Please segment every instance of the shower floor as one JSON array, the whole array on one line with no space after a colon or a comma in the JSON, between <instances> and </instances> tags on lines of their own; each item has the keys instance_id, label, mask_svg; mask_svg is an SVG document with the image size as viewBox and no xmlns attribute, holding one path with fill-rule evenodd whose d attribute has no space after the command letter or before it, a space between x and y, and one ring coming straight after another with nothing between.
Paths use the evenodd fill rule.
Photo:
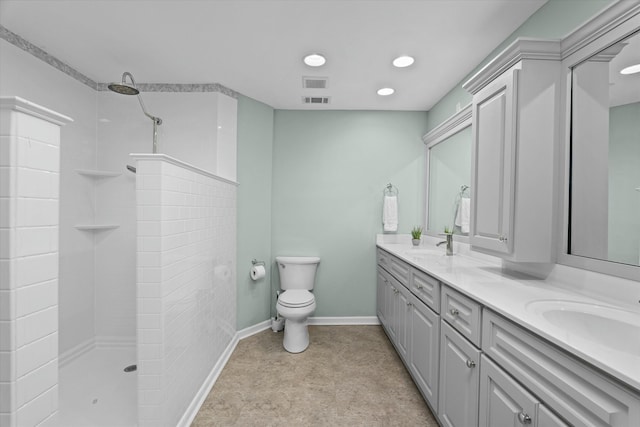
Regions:
<instances>
[{"instance_id":1,"label":"shower floor","mask_svg":"<svg viewBox=\"0 0 640 427\"><path fill-rule=\"evenodd\" d=\"M59 369L59 411L58 415L59 425L69 427L122 427L135 426L137 422L137 372L124 373L124 368L136 363L136 350L134 346L130 348L96 348L72 361Z\"/></svg>"}]
</instances>

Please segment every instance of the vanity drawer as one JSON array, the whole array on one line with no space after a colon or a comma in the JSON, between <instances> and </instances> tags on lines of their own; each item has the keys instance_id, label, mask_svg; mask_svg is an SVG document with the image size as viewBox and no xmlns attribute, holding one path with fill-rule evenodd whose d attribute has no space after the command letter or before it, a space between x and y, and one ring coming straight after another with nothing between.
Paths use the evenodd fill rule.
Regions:
<instances>
[{"instance_id":1,"label":"vanity drawer","mask_svg":"<svg viewBox=\"0 0 640 427\"><path fill-rule=\"evenodd\" d=\"M435 279L423 272L414 268L411 276L410 289L420 300L437 313L440 313L440 283Z\"/></svg>"},{"instance_id":2,"label":"vanity drawer","mask_svg":"<svg viewBox=\"0 0 640 427\"><path fill-rule=\"evenodd\" d=\"M560 350L542 339L494 313L486 309L483 317L482 340L484 352L500 365L512 376L526 387L549 407L572 425L579 426L603 426L626 427L637 426L640 419L640 395L589 368L586 364Z\"/></svg>"},{"instance_id":3,"label":"vanity drawer","mask_svg":"<svg viewBox=\"0 0 640 427\"><path fill-rule=\"evenodd\" d=\"M390 264L389 259L391 255L384 251L380 249L377 249L377 264L382 267L388 271L390 270Z\"/></svg>"},{"instance_id":4,"label":"vanity drawer","mask_svg":"<svg viewBox=\"0 0 640 427\"><path fill-rule=\"evenodd\" d=\"M460 293L446 286L442 286L441 291L442 295L441 300L441 317L445 320L470 341L480 348L481 330L481 305Z\"/></svg>"},{"instance_id":5,"label":"vanity drawer","mask_svg":"<svg viewBox=\"0 0 640 427\"><path fill-rule=\"evenodd\" d=\"M394 256L389 255L388 257L390 268L390 273L402 284L406 287L409 287L412 268L410 265L405 262Z\"/></svg>"}]
</instances>

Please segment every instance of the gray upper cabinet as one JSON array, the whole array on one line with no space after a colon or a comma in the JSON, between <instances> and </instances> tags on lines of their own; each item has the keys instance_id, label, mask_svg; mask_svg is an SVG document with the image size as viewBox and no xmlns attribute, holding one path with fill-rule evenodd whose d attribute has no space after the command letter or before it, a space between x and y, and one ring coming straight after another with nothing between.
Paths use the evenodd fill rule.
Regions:
<instances>
[{"instance_id":1,"label":"gray upper cabinet","mask_svg":"<svg viewBox=\"0 0 640 427\"><path fill-rule=\"evenodd\" d=\"M511 261L526 262L551 262L555 245L553 237L554 182L559 116L557 101L560 91L560 45L558 41L518 39L462 86L473 94L472 109L472 147L470 243L476 249L500 256Z\"/></svg>"}]
</instances>

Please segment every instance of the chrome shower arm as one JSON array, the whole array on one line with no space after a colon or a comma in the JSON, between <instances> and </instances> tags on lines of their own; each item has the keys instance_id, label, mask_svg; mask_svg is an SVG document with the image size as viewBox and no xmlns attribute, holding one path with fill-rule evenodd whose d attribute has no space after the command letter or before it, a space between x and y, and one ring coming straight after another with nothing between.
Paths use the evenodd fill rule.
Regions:
<instances>
[{"instance_id":1,"label":"chrome shower arm","mask_svg":"<svg viewBox=\"0 0 640 427\"><path fill-rule=\"evenodd\" d=\"M144 114L153 121L153 147L152 151L154 154L157 153L157 126L162 124L162 119L158 117L152 115L147 112L146 107L141 96L139 92L137 94L137 98L142 109ZM128 72L124 72L122 76L122 81L123 85L126 84L126 77L128 76L132 83L133 87L137 88L134 78L132 74Z\"/></svg>"},{"instance_id":2,"label":"chrome shower arm","mask_svg":"<svg viewBox=\"0 0 640 427\"><path fill-rule=\"evenodd\" d=\"M162 124L162 119L154 116L148 113L145 105L139 92L137 97L144 114L158 125ZM130 77L129 78L134 88L138 88L137 87L136 83L132 74L128 72L124 72L122 76L122 84L126 86L126 77Z\"/></svg>"}]
</instances>

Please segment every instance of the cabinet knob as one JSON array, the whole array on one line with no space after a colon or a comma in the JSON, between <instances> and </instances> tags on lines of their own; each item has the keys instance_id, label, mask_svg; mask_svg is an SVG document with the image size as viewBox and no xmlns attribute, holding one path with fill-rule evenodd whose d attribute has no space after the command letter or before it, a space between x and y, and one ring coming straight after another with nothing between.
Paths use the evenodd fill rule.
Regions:
<instances>
[{"instance_id":1,"label":"cabinet knob","mask_svg":"<svg viewBox=\"0 0 640 427\"><path fill-rule=\"evenodd\" d=\"M416 289L421 290L423 289L423 286L418 284L417 286L416 284Z\"/></svg>"},{"instance_id":2,"label":"cabinet knob","mask_svg":"<svg viewBox=\"0 0 640 427\"><path fill-rule=\"evenodd\" d=\"M388 283L388 281L385 277L385 279L383 279L385 283Z\"/></svg>"},{"instance_id":3,"label":"cabinet knob","mask_svg":"<svg viewBox=\"0 0 640 427\"><path fill-rule=\"evenodd\" d=\"M466 362L466 366L469 368L473 368L477 365L476 364L473 360L468 359Z\"/></svg>"},{"instance_id":4,"label":"cabinet knob","mask_svg":"<svg viewBox=\"0 0 640 427\"><path fill-rule=\"evenodd\" d=\"M531 417L527 414L523 412L520 412L518 415L518 419L520 423L524 425L533 423Z\"/></svg>"},{"instance_id":5,"label":"cabinet knob","mask_svg":"<svg viewBox=\"0 0 640 427\"><path fill-rule=\"evenodd\" d=\"M399 290L395 288L393 288L393 292L396 294L399 293Z\"/></svg>"},{"instance_id":6,"label":"cabinet knob","mask_svg":"<svg viewBox=\"0 0 640 427\"><path fill-rule=\"evenodd\" d=\"M408 302L405 304L409 307L413 306L414 305L410 302Z\"/></svg>"},{"instance_id":7,"label":"cabinet knob","mask_svg":"<svg viewBox=\"0 0 640 427\"><path fill-rule=\"evenodd\" d=\"M505 236L500 236L499 239L500 242L502 242L506 243L508 240L509 239Z\"/></svg>"},{"instance_id":8,"label":"cabinet knob","mask_svg":"<svg viewBox=\"0 0 640 427\"><path fill-rule=\"evenodd\" d=\"M454 308L450 309L449 311L452 316L458 316L459 314L459 310L458 310Z\"/></svg>"}]
</instances>

